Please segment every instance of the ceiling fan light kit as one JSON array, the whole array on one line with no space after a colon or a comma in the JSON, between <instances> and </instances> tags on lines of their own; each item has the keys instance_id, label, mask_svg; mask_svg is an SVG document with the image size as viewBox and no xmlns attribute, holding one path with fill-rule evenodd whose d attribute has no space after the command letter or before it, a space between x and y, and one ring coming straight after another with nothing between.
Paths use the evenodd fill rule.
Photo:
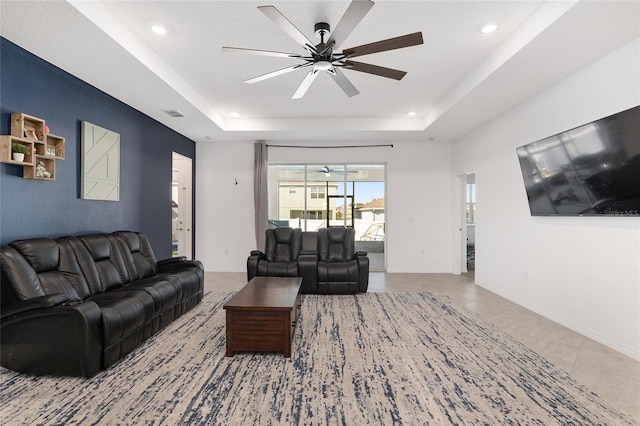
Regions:
<instances>
[{"instance_id":1,"label":"ceiling fan light kit","mask_svg":"<svg viewBox=\"0 0 640 426\"><path fill-rule=\"evenodd\" d=\"M308 72L293 95L292 99L302 98L318 75L322 71L330 75L336 83L349 98L360 93L343 72L341 68L397 80L401 80L407 73L403 71L371 64L353 61L350 58L423 44L422 32L418 32L345 49L341 53L337 49L351 33L373 6L375 2L368 0L353 0L332 32L330 24L323 22L316 23L314 27L314 33L321 41L315 45L276 8L270 5L257 7L260 11L303 47L305 54L288 53L244 48L228 47L222 47L223 52L235 52L266 56L282 57L298 59L304 62L299 64L271 72L246 80L245 83L251 84L304 68L311 68Z\"/></svg>"}]
</instances>

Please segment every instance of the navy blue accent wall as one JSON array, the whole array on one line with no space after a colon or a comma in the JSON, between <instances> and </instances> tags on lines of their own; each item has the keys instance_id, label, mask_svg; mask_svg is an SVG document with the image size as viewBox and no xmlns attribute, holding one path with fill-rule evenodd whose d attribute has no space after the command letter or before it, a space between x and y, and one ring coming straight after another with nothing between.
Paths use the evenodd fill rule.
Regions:
<instances>
[{"instance_id":1,"label":"navy blue accent wall","mask_svg":"<svg viewBox=\"0 0 640 426\"><path fill-rule=\"evenodd\" d=\"M22 167L0 163L0 243L5 244L16 239L70 235L121 230L136 230L146 233L158 258L166 258L171 256L171 206L172 156L173 151L195 160L195 143L158 122L1 37L0 40L0 134L10 134L10 115L14 112L22 112L45 120L51 133L65 138L65 159L56 161L56 181L42 181L22 178ZM120 201L81 200L81 121L86 121L121 134Z\"/></svg>"}]
</instances>

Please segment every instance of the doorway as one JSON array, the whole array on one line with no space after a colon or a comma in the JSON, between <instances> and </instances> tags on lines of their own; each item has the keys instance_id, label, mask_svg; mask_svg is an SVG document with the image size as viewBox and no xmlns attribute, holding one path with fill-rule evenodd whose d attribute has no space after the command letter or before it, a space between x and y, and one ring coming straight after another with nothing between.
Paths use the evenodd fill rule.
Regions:
<instances>
[{"instance_id":1,"label":"doorway","mask_svg":"<svg viewBox=\"0 0 640 426\"><path fill-rule=\"evenodd\" d=\"M188 259L193 259L192 245L193 247L192 222L192 159L174 152L172 154L172 257L184 256Z\"/></svg>"},{"instance_id":2,"label":"doorway","mask_svg":"<svg viewBox=\"0 0 640 426\"><path fill-rule=\"evenodd\" d=\"M475 271L475 261L476 257L475 238L476 223L475 219L476 215L476 188L475 173L467 174L465 189L465 210L466 242L466 249L465 253L466 265L466 272Z\"/></svg>"},{"instance_id":3,"label":"doorway","mask_svg":"<svg viewBox=\"0 0 640 426\"><path fill-rule=\"evenodd\" d=\"M453 274L475 273L476 261L476 243L475 239L476 221L476 175L472 172L455 175L454 191L458 194L454 199L454 208L455 216L454 220L453 259Z\"/></svg>"}]
</instances>

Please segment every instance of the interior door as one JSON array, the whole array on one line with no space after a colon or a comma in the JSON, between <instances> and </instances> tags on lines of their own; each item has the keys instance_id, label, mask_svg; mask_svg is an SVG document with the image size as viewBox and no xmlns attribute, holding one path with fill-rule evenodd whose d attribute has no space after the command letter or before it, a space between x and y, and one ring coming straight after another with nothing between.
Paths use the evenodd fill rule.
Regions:
<instances>
[{"instance_id":1,"label":"interior door","mask_svg":"<svg viewBox=\"0 0 640 426\"><path fill-rule=\"evenodd\" d=\"M189 259L193 259L192 246L193 241L192 228L192 159L173 152L172 160L172 242L173 246L172 253L173 256L185 256Z\"/></svg>"}]
</instances>

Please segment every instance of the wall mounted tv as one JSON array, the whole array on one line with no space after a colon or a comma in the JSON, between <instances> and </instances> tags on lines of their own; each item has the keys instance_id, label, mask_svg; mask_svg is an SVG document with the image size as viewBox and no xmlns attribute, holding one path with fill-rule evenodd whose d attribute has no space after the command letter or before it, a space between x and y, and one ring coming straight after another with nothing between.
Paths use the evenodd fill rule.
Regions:
<instances>
[{"instance_id":1,"label":"wall mounted tv","mask_svg":"<svg viewBox=\"0 0 640 426\"><path fill-rule=\"evenodd\" d=\"M561 215L566 216L640 216L640 105L561 133L517 148L518 155L531 214L535 216Z\"/></svg>"}]
</instances>

